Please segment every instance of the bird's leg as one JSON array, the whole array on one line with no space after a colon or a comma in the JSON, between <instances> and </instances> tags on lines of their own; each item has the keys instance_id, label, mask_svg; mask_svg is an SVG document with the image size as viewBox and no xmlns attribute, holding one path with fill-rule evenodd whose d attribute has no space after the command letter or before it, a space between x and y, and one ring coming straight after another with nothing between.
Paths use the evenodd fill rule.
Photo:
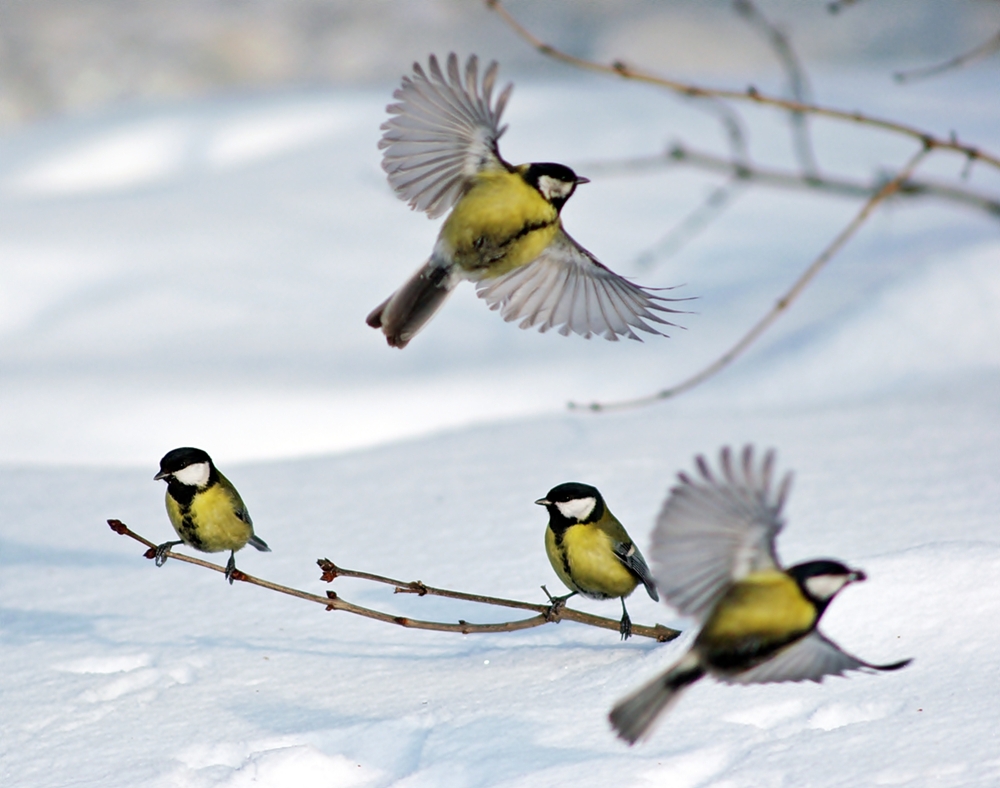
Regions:
<instances>
[{"instance_id":1,"label":"bird's leg","mask_svg":"<svg viewBox=\"0 0 1000 788\"><path fill-rule=\"evenodd\" d=\"M225 572L225 576L231 586L234 582L234 573L236 572L235 557L235 551L231 551L231 554L226 566Z\"/></svg>"},{"instance_id":2,"label":"bird's leg","mask_svg":"<svg viewBox=\"0 0 1000 788\"><path fill-rule=\"evenodd\" d=\"M620 622L619 630L623 641L628 639L632 634L632 623L626 608L624 596L620 599L622 603L623 615Z\"/></svg>"},{"instance_id":3,"label":"bird's leg","mask_svg":"<svg viewBox=\"0 0 1000 788\"><path fill-rule=\"evenodd\" d=\"M183 543L181 539L176 541L171 541L161 544L156 547L154 552L155 564L158 567L162 566L168 558L167 554L172 547Z\"/></svg>"},{"instance_id":4,"label":"bird's leg","mask_svg":"<svg viewBox=\"0 0 1000 788\"><path fill-rule=\"evenodd\" d=\"M545 585L540 586L550 602L554 604L558 604L563 603L570 598L578 593L577 591L573 591L563 596L557 597L552 596Z\"/></svg>"},{"instance_id":5,"label":"bird's leg","mask_svg":"<svg viewBox=\"0 0 1000 788\"><path fill-rule=\"evenodd\" d=\"M551 605L545 615L547 621L558 621L561 611L565 605L566 601L578 592L574 591L559 597L553 597L544 584L541 587L545 593Z\"/></svg>"}]
</instances>

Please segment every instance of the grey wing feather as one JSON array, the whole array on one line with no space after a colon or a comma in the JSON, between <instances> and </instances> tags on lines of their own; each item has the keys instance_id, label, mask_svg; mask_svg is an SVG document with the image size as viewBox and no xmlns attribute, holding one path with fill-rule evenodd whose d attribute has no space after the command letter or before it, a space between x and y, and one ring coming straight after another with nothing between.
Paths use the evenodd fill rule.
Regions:
<instances>
[{"instance_id":1,"label":"grey wing feather","mask_svg":"<svg viewBox=\"0 0 1000 788\"><path fill-rule=\"evenodd\" d=\"M858 670L889 671L902 668L912 660L906 660L886 665L876 665L866 662L843 651L819 632L815 630L807 636L786 647L760 665L735 675L715 675L722 681L732 684L766 683L790 681L809 681L820 682L826 675L843 675L846 671Z\"/></svg>"},{"instance_id":2,"label":"grey wing feather","mask_svg":"<svg viewBox=\"0 0 1000 788\"><path fill-rule=\"evenodd\" d=\"M646 562L638 548L631 542L626 544L617 542L614 549L618 558L642 583L651 599L659 602L659 596L652 575Z\"/></svg>"},{"instance_id":3,"label":"grey wing feather","mask_svg":"<svg viewBox=\"0 0 1000 788\"><path fill-rule=\"evenodd\" d=\"M393 93L399 103L389 105L386 110L394 116L380 126L384 133L378 145L384 151L382 164L392 188L416 210L425 211L432 218L442 215L454 205L464 191L470 178L484 169L508 168L499 155L497 143L506 128L500 126L500 119L513 86L508 84L493 103L493 93L498 64L492 62L484 73L480 89L478 74L478 60L475 55L468 57L463 80L456 55L451 52L446 63L447 76L443 73L435 56L430 56L428 73L415 62L412 77L403 77L402 86Z\"/></svg>"},{"instance_id":4,"label":"grey wing feather","mask_svg":"<svg viewBox=\"0 0 1000 788\"><path fill-rule=\"evenodd\" d=\"M746 446L737 461L728 447L720 451L720 472L713 471L702 455L696 458L698 473L694 478L682 473L660 512L653 532L651 553L655 583L668 602L682 613L703 622L730 585L752 572L778 567L774 541L783 526L781 511L790 486L791 474L787 474L775 490L773 484L774 452L768 451L758 466L751 446Z\"/></svg>"},{"instance_id":5,"label":"grey wing feather","mask_svg":"<svg viewBox=\"0 0 1000 788\"><path fill-rule=\"evenodd\" d=\"M252 527L253 527L253 522L250 514L247 508L239 494L234 488L230 487L230 491L234 500L234 512L238 518Z\"/></svg>"},{"instance_id":6,"label":"grey wing feather","mask_svg":"<svg viewBox=\"0 0 1000 788\"><path fill-rule=\"evenodd\" d=\"M236 515L253 529L253 522L249 512L239 495L233 487L232 492L235 498L236 505L234 509ZM259 551L266 552L270 552L271 550L265 541L252 532L248 543Z\"/></svg>"},{"instance_id":7,"label":"grey wing feather","mask_svg":"<svg viewBox=\"0 0 1000 788\"><path fill-rule=\"evenodd\" d=\"M494 310L499 309L505 321L520 320L520 329L537 327L542 333L556 327L562 335L575 333L589 338L594 334L616 342L620 335L639 341L633 329L663 335L646 321L668 326L676 326L655 313L681 313L666 306L666 302L681 300L665 298L614 273L578 244L560 227L554 239L536 260L494 279L485 279L477 282L477 293Z\"/></svg>"},{"instance_id":8,"label":"grey wing feather","mask_svg":"<svg viewBox=\"0 0 1000 788\"><path fill-rule=\"evenodd\" d=\"M240 506L236 508L235 513L239 518L252 527L253 526L253 522L249 512L246 507L242 503L240 500Z\"/></svg>"},{"instance_id":9,"label":"grey wing feather","mask_svg":"<svg viewBox=\"0 0 1000 788\"><path fill-rule=\"evenodd\" d=\"M220 482L228 492L232 501L234 515L251 527L251 535L248 543L258 550L266 552L270 552L269 546L259 537L252 533L253 527L253 522L249 512L240 495L233 484L220 472L219 475Z\"/></svg>"},{"instance_id":10,"label":"grey wing feather","mask_svg":"<svg viewBox=\"0 0 1000 788\"><path fill-rule=\"evenodd\" d=\"M234 513L238 518L252 527L253 523L248 510L235 486L220 472L216 469L218 474L220 483L227 491L231 499Z\"/></svg>"}]
</instances>

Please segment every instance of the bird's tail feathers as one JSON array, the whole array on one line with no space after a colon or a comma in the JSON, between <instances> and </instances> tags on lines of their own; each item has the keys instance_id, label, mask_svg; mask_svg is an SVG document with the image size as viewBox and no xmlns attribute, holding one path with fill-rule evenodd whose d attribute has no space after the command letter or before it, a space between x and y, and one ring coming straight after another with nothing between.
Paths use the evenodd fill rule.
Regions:
<instances>
[{"instance_id":1,"label":"bird's tail feathers","mask_svg":"<svg viewBox=\"0 0 1000 788\"><path fill-rule=\"evenodd\" d=\"M702 678L705 673L696 656L689 653L676 665L654 679L615 705L609 715L609 719L618 736L631 745L648 734L657 718L676 702L685 688Z\"/></svg>"},{"instance_id":2,"label":"bird's tail feathers","mask_svg":"<svg viewBox=\"0 0 1000 788\"><path fill-rule=\"evenodd\" d=\"M253 534L248 541L248 543L259 551L266 552L271 552L271 550L264 540Z\"/></svg>"},{"instance_id":3,"label":"bird's tail feathers","mask_svg":"<svg viewBox=\"0 0 1000 788\"><path fill-rule=\"evenodd\" d=\"M453 267L432 256L406 283L368 315L366 321L369 326L382 329L390 346L403 348L430 319L442 305L444 301L460 280Z\"/></svg>"}]
</instances>

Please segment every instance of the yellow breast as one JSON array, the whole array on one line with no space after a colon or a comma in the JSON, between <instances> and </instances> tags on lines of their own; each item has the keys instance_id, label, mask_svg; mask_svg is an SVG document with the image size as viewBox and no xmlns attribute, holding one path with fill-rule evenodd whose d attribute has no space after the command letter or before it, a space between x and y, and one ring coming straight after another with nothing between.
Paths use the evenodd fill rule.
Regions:
<instances>
[{"instance_id":1,"label":"yellow breast","mask_svg":"<svg viewBox=\"0 0 1000 788\"><path fill-rule=\"evenodd\" d=\"M448 250L454 263L477 278L494 278L535 260L552 241L558 229L558 212L543 197L518 174L501 171L489 171L478 175L474 184L455 206L443 225L439 238Z\"/></svg>"},{"instance_id":2,"label":"yellow breast","mask_svg":"<svg viewBox=\"0 0 1000 788\"><path fill-rule=\"evenodd\" d=\"M546 531L546 551L555 572L569 589L594 598L608 598L628 596L635 588L638 581L614 554L612 541L606 533L595 526L579 524L569 527L563 534L561 542L557 544L556 535L550 527Z\"/></svg>"},{"instance_id":3,"label":"yellow breast","mask_svg":"<svg viewBox=\"0 0 1000 788\"><path fill-rule=\"evenodd\" d=\"M216 552L242 549L253 534L252 527L234 514L234 500L223 485L217 484L196 494L188 508L182 508L168 493L166 500L168 516L177 534L186 544L205 552Z\"/></svg>"},{"instance_id":4,"label":"yellow breast","mask_svg":"<svg viewBox=\"0 0 1000 788\"><path fill-rule=\"evenodd\" d=\"M795 581L782 571L768 571L754 574L735 584L718 603L699 635L699 641L711 645L717 643L733 644L741 640L752 640L765 642L786 640L790 635L809 631L817 619L815 607L804 597Z\"/></svg>"}]
</instances>

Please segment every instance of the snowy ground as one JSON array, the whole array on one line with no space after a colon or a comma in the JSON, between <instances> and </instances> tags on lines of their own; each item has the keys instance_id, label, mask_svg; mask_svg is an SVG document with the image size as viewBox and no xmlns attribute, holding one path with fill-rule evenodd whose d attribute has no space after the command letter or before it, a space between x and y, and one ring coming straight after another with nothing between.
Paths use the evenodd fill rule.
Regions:
<instances>
[{"instance_id":1,"label":"snowy ground","mask_svg":"<svg viewBox=\"0 0 1000 788\"><path fill-rule=\"evenodd\" d=\"M706 195L712 180L678 169L634 178L595 178L565 209L568 231L615 268L653 286L687 283L681 292L700 297L671 339L617 345L522 332L505 324L464 288L404 353L389 350L362 317L424 259L436 228L388 194L374 148L387 91L259 97L56 122L0 140L0 768L3 786L673 786L996 785L1000 777L995 705L1000 679L1000 276L997 220L941 204L897 205L877 215L758 349L719 379L679 400L648 410L600 416L564 412L565 400L642 394L699 368L741 334L858 209L851 201L752 191L681 256L641 271L634 260ZM315 558L458 589L541 601L540 585L557 583L541 548L545 514L531 501L571 478L596 484L642 547L675 471L690 467L692 455L746 442L777 448L781 466L797 472L780 553L787 562L830 555L864 568L871 580L843 592L825 616L825 630L846 648L872 662L916 658L904 672L803 685L732 688L705 683L691 690L647 743L629 750L612 736L604 718L613 701L674 658L684 642L659 646L566 622L521 633L465 636L397 629L249 587L175 561L158 570L104 523L116 516L155 541L170 536L154 474L159 456L177 445L203 446L240 488L273 554L240 553L241 569L322 594ZM599 158L652 153L673 137L719 147L719 131L694 109L641 88L591 81L516 88L503 152L512 160L557 159L580 167ZM831 104L875 110L1000 150L1000 115L990 74L901 90L861 72L816 80L816 92ZM910 148L843 127L819 126L820 161L864 175L904 160ZM352 601L417 617L495 622L505 614L339 580L334 587ZM788 161L781 119L755 115L755 150L768 161ZM667 609L637 595L628 605L636 622L680 624ZM968 187L998 192L1000 179L979 167ZM617 603L582 602L582 608L614 617ZM962 163L942 157L927 172L955 173ZM562 119L545 110L556 98L575 115Z\"/></svg>"}]
</instances>

